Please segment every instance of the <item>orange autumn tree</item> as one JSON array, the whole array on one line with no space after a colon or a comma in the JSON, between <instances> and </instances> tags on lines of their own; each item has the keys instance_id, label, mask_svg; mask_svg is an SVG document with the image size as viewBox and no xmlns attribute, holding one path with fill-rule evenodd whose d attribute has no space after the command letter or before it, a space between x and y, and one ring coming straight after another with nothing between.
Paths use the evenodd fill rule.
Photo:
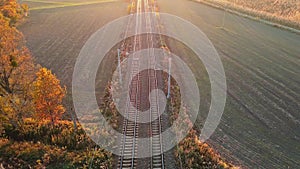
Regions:
<instances>
[{"instance_id":1,"label":"orange autumn tree","mask_svg":"<svg viewBox=\"0 0 300 169\"><path fill-rule=\"evenodd\" d=\"M10 25L13 25L17 23L17 21L21 19L22 17L27 15L28 10L28 6L25 4L21 4L21 5L16 1L18 0L0 0L0 11L9 21Z\"/></svg>"},{"instance_id":2,"label":"orange autumn tree","mask_svg":"<svg viewBox=\"0 0 300 169\"><path fill-rule=\"evenodd\" d=\"M35 68L29 51L24 45L23 39L23 35L14 27L10 26L8 20L0 12L0 118L1 122L0 130L4 124L13 125L16 129L22 125L24 116L28 116L32 111L30 92L30 90L35 74Z\"/></svg>"},{"instance_id":3,"label":"orange autumn tree","mask_svg":"<svg viewBox=\"0 0 300 169\"><path fill-rule=\"evenodd\" d=\"M66 89L65 87L61 87L60 82L56 77L51 71L45 68L41 68L36 74L37 75L37 79L35 81L33 87L34 85L33 97L35 105L36 112L39 119L43 119L50 120L53 126L60 118L65 111L65 109L62 104L62 101L66 93Z\"/></svg>"}]
</instances>

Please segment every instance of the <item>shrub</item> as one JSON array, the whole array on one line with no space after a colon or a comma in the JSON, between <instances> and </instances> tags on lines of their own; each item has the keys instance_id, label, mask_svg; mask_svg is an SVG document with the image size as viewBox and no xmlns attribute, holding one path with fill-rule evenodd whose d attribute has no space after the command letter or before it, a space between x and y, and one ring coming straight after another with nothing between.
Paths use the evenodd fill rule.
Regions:
<instances>
[{"instance_id":1,"label":"shrub","mask_svg":"<svg viewBox=\"0 0 300 169\"><path fill-rule=\"evenodd\" d=\"M67 148L49 145L45 145L41 143L25 142L13 142L6 139L0 139L0 161L4 166L6 168L46 168L90 168L111 168L112 164L111 154L103 150L98 148L94 149L86 148L80 151L68 151Z\"/></svg>"},{"instance_id":2,"label":"shrub","mask_svg":"<svg viewBox=\"0 0 300 169\"><path fill-rule=\"evenodd\" d=\"M180 159L181 159L182 165L185 168L206 168L225 169L234 168L234 166L228 163L223 161L217 153L205 143L202 143L198 138L195 132L196 131L191 131L187 137L182 141L179 143L178 148L175 153L175 156Z\"/></svg>"},{"instance_id":3,"label":"shrub","mask_svg":"<svg viewBox=\"0 0 300 169\"><path fill-rule=\"evenodd\" d=\"M53 127L50 121L43 121L37 122L34 120L29 118L24 120L24 124L21 129L15 128L12 126L4 126L5 133L3 136L15 141L27 141L40 142L46 144L61 146L71 150L79 150L83 149L87 147L96 146L93 142L85 133L85 132L79 124L76 130L74 129L73 122L69 121L60 121Z\"/></svg>"}]
</instances>

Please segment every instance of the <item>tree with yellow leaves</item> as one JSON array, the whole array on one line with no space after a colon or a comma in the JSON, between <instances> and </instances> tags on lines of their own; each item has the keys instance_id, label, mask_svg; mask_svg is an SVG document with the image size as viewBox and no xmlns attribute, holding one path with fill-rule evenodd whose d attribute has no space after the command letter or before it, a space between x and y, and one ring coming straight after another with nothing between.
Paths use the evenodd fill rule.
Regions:
<instances>
[{"instance_id":1,"label":"tree with yellow leaves","mask_svg":"<svg viewBox=\"0 0 300 169\"><path fill-rule=\"evenodd\" d=\"M45 68L41 68L36 74L37 78L34 82L34 89L32 94L35 105L36 112L39 119L46 119L51 121L52 125L53 125L60 119L62 115L65 111L65 109L62 104L62 101L66 93L66 89L65 87L61 87L60 82L56 77L51 71Z\"/></svg>"},{"instance_id":2,"label":"tree with yellow leaves","mask_svg":"<svg viewBox=\"0 0 300 169\"><path fill-rule=\"evenodd\" d=\"M22 16L27 16L28 8L29 7L25 4L20 5L16 0L0 0L0 13L2 13L9 21L10 25L12 25L16 24L18 20L19 20L24 17Z\"/></svg>"},{"instance_id":3,"label":"tree with yellow leaves","mask_svg":"<svg viewBox=\"0 0 300 169\"><path fill-rule=\"evenodd\" d=\"M8 21L0 12L0 117L2 124L7 122L17 128L22 125L23 116L32 112L32 107L30 99L30 90L35 74L35 67L32 60L30 53L27 48L23 44L23 38L22 34L15 28L10 26Z\"/></svg>"}]
</instances>

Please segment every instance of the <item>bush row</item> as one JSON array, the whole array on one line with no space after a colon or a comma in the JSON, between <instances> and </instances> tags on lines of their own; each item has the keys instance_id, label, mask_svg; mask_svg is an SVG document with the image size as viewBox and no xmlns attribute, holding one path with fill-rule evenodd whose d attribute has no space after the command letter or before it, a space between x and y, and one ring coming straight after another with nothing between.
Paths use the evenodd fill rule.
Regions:
<instances>
[{"instance_id":1,"label":"bush row","mask_svg":"<svg viewBox=\"0 0 300 169\"><path fill-rule=\"evenodd\" d=\"M90 140L87 136L85 132L79 124L77 124L77 128L75 130L73 122L69 121L58 121L54 126L48 121L43 121L37 122L32 119L24 119L24 123L22 128L15 128L11 125L4 126L4 133L1 137L7 138L11 140L18 141L31 141L36 143L40 142L44 144L55 145L62 147L65 147L70 150L81 150L87 147L90 147L95 145L92 140Z\"/></svg>"},{"instance_id":2,"label":"bush row","mask_svg":"<svg viewBox=\"0 0 300 169\"><path fill-rule=\"evenodd\" d=\"M25 142L13 142L7 139L2 138L0 141L0 155L1 153L0 161L1 165L5 168L68 168L112 168L112 161L111 154L101 149L96 148L96 149L87 148L82 151L69 151L63 147L63 148L56 146L49 145L45 145L41 143Z\"/></svg>"}]
</instances>

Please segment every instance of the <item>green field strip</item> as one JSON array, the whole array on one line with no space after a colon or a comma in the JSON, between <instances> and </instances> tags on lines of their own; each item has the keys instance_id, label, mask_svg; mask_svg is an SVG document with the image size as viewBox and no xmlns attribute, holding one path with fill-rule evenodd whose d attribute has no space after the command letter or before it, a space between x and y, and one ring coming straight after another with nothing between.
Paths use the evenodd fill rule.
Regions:
<instances>
[{"instance_id":1,"label":"green field strip","mask_svg":"<svg viewBox=\"0 0 300 169\"><path fill-rule=\"evenodd\" d=\"M75 4L73 3L67 2L63 2L51 1L37 0L25 0L22 2L32 2L39 3L54 4L59 4L64 5Z\"/></svg>"},{"instance_id":2,"label":"green field strip","mask_svg":"<svg viewBox=\"0 0 300 169\"><path fill-rule=\"evenodd\" d=\"M119 0L102 0L100 1L92 1L88 2L76 3L68 3L57 5L52 5L42 6L38 7L30 8L30 11L37 10L49 9L58 8L70 7L79 6L85 5L98 4L102 3L115 2ZM38 2L35 0L27 0L33 2ZM44 1L44 3L48 3L48 1Z\"/></svg>"}]
</instances>

